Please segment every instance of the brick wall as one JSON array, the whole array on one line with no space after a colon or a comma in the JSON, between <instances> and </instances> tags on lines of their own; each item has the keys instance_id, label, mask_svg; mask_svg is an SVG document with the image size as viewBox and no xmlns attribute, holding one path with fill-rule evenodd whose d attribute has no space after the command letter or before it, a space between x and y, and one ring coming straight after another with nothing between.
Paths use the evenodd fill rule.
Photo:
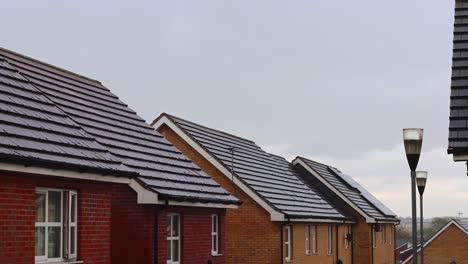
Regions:
<instances>
[{"instance_id":1,"label":"brick wall","mask_svg":"<svg viewBox=\"0 0 468 264\"><path fill-rule=\"evenodd\" d=\"M154 206L150 205L138 205L136 192L128 186L119 184L113 184L112 190L112 264L145 264L154 263L154 227L155 223L154 216Z\"/></svg>"},{"instance_id":2,"label":"brick wall","mask_svg":"<svg viewBox=\"0 0 468 264\"><path fill-rule=\"evenodd\" d=\"M331 224L333 232L332 237L332 255L327 255L328 229L329 224L316 224L317 228L317 252L315 255L312 251L312 231L310 231L310 255L305 254L306 244L305 240L306 234L306 225L311 226L310 230L312 230L313 223L293 223L292 228L293 245L292 247L293 255L291 261L287 262L283 259L283 263L290 263L305 264L309 263L326 264L336 264L336 256L337 252L340 260L345 264L351 264L352 249L350 244L349 248L345 249L344 241L345 225L338 225L338 237L337 235L336 224ZM286 238L283 235L283 244ZM283 253L286 250L284 246ZM337 250L337 244L338 246L338 253Z\"/></svg>"},{"instance_id":3,"label":"brick wall","mask_svg":"<svg viewBox=\"0 0 468 264\"><path fill-rule=\"evenodd\" d=\"M436 264L445 263L449 264L453 262L457 264L468 264L468 236L461 230L457 226L451 225L442 233L438 237L425 247L424 252L424 263L429 264ZM420 258L420 254L418 252L418 262Z\"/></svg>"},{"instance_id":4,"label":"brick wall","mask_svg":"<svg viewBox=\"0 0 468 264\"><path fill-rule=\"evenodd\" d=\"M365 219L361 217L358 218L358 223L354 224L352 228L353 230L353 240L352 245L353 243L354 257L354 263L371 263L372 255L371 257L372 252L371 231L371 226L365 222Z\"/></svg>"},{"instance_id":5,"label":"brick wall","mask_svg":"<svg viewBox=\"0 0 468 264\"><path fill-rule=\"evenodd\" d=\"M104 264L111 263L110 247L111 205L111 189L108 184L85 181L59 179L55 177L45 177L36 175L30 176L1 172L0 177L0 264L26 264L34 263L35 223L35 187L43 187L78 190L78 255L80 260L84 260L86 264Z\"/></svg>"},{"instance_id":6,"label":"brick wall","mask_svg":"<svg viewBox=\"0 0 468 264\"><path fill-rule=\"evenodd\" d=\"M271 222L269 213L265 210L235 185L215 167L199 154L174 132L165 125L159 131L182 152L226 190L244 203L237 209L227 209L226 214L226 224L225 233L226 249L225 256L227 264L266 264L279 263L281 258L280 232L281 228L281 224Z\"/></svg>"},{"instance_id":7,"label":"brick wall","mask_svg":"<svg viewBox=\"0 0 468 264\"><path fill-rule=\"evenodd\" d=\"M181 263L186 264L206 264L210 260L215 264L225 264L225 245L224 240L225 236L224 227L226 226L225 219L225 209L196 208L188 207L170 207L159 208L157 216L158 226L158 242L157 246L158 254L158 264L166 264L167 253L166 230L167 223L166 218L168 213L176 213L180 215L181 241ZM219 217L219 225L220 237L219 252L220 256L211 256L211 215L216 213Z\"/></svg>"},{"instance_id":8,"label":"brick wall","mask_svg":"<svg viewBox=\"0 0 468 264\"><path fill-rule=\"evenodd\" d=\"M376 232L376 247L373 249L374 261L375 264L391 264L395 263L394 236L394 224L381 224L381 232Z\"/></svg>"}]
</instances>

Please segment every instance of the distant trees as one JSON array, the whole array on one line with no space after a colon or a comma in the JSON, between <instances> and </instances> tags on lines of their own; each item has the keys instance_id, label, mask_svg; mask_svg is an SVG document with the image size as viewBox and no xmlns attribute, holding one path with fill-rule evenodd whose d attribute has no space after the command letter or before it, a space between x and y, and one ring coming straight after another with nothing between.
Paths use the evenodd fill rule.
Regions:
<instances>
[{"instance_id":1,"label":"distant trees","mask_svg":"<svg viewBox=\"0 0 468 264\"><path fill-rule=\"evenodd\" d=\"M452 217L433 217L429 226L424 226L424 234L425 240L427 240L431 237L444 226L450 221L454 218ZM405 224L401 224L397 226L395 230L396 234L396 238L402 241L411 242L412 238L412 234L411 225ZM420 237L419 222L419 218L418 220L418 242ZM405 218L405 222L407 222L411 219Z\"/></svg>"}]
</instances>

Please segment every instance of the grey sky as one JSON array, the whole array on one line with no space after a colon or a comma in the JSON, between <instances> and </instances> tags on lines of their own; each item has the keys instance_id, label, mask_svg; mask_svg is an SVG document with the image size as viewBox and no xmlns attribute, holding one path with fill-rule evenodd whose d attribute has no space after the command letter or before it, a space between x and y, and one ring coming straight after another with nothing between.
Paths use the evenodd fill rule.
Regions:
<instances>
[{"instance_id":1,"label":"grey sky","mask_svg":"<svg viewBox=\"0 0 468 264\"><path fill-rule=\"evenodd\" d=\"M409 178L401 144L401 127L425 127L425 143L420 168L429 170L426 216L455 215L458 210L468 215L468 182L463 164L454 164L445 153L448 129L448 104L453 23L453 2L440 0L348 1L219 1L172 1L4 1L0 18L1 46L100 80L149 122L164 111L254 140L267 149L290 158L296 155L302 155L331 163L353 176L400 215L410 215L409 196Z\"/></svg>"}]
</instances>

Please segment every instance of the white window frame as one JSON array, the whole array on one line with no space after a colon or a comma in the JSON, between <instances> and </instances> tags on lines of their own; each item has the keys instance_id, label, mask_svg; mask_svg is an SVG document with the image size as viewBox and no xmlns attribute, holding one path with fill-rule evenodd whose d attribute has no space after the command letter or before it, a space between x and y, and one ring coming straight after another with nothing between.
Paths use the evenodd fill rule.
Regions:
<instances>
[{"instance_id":1,"label":"white window frame","mask_svg":"<svg viewBox=\"0 0 468 264\"><path fill-rule=\"evenodd\" d=\"M377 247L376 238L376 233L375 226L372 226L372 244L373 248L376 248Z\"/></svg>"},{"instance_id":2,"label":"white window frame","mask_svg":"<svg viewBox=\"0 0 468 264\"><path fill-rule=\"evenodd\" d=\"M350 231L350 227L349 225L345 225L344 243L345 249L349 249L350 242L349 241L348 242L347 235L351 233Z\"/></svg>"},{"instance_id":3,"label":"white window frame","mask_svg":"<svg viewBox=\"0 0 468 264\"><path fill-rule=\"evenodd\" d=\"M45 194L45 222L35 222L35 227L44 227L45 243L45 255L39 256L35 256L35 262L39 263L58 262L68 260L75 260L77 256L77 236L78 216L77 212L78 202L78 196L76 191L52 188L45 188L41 187L35 189L35 194ZM60 256L56 258L48 258L48 231L49 227L60 227ZM65 208L64 203L64 197L66 192L68 195L68 200L71 201L71 197L73 194L76 198L75 211L75 223L72 224L75 228L75 239L74 243L75 247L75 254L66 256L67 251L70 252L70 237L69 233L71 229L69 229L71 225L69 220L71 215L71 203ZM49 192L56 192L60 193L60 222L48 222L49 200ZM68 215L67 220L69 221L65 221L64 209L68 210L67 215ZM64 250L65 240L67 240L66 244L69 245L66 252Z\"/></svg>"},{"instance_id":4,"label":"white window frame","mask_svg":"<svg viewBox=\"0 0 468 264\"><path fill-rule=\"evenodd\" d=\"M333 247L332 249L333 243L332 239L333 237L333 227L332 225L328 225L327 236L327 255L333 255Z\"/></svg>"},{"instance_id":5,"label":"white window frame","mask_svg":"<svg viewBox=\"0 0 468 264\"><path fill-rule=\"evenodd\" d=\"M292 247L291 232L292 226L288 225L286 225L285 228L286 233L285 240L285 247L286 249L285 260L288 262L292 260Z\"/></svg>"},{"instance_id":6,"label":"white window frame","mask_svg":"<svg viewBox=\"0 0 468 264\"><path fill-rule=\"evenodd\" d=\"M211 217L212 222L211 227L211 254L214 255L219 255L219 215L217 214L212 214Z\"/></svg>"},{"instance_id":7,"label":"white window frame","mask_svg":"<svg viewBox=\"0 0 468 264\"><path fill-rule=\"evenodd\" d=\"M318 254L317 239L317 225L313 225L312 228L312 252L314 255Z\"/></svg>"},{"instance_id":8,"label":"white window frame","mask_svg":"<svg viewBox=\"0 0 468 264\"><path fill-rule=\"evenodd\" d=\"M306 255L310 255L310 225L305 225L305 253Z\"/></svg>"},{"instance_id":9,"label":"white window frame","mask_svg":"<svg viewBox=\"0 0 468 264\"><path fill-rule=\"evenodd\" d=\"M169 218L170 222L171 223L166 223L170 225L170 230L172 230L173 226L173 221L174 217L178 217L178 235L173 237L170 233L170 232L166 234L166 239L167 241L171 241L170 246L171 247L170 252L170 259L167 259L166 263L169 264L180 264L181 258L181 231L180 227L181 223L181 219L180 214L176 213L171 213L167 214L167 218ZM178 241L178 261L174 261L172 258L173 254L172 255L173 250L172 245L172 241Z\"/></svg>"}]
</instances>

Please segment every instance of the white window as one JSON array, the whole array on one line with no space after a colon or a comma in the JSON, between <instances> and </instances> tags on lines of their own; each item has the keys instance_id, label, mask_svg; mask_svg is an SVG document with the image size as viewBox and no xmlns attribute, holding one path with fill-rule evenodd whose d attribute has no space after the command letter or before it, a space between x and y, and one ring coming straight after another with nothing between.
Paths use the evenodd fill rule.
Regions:
<instances>
[{"instance_id":1,"label":"white window","mask_svg":"<svg viewBox=\"0 0 468 264\"><path fill-rule=\"evenodd\" d=\"M39 188L36 190L35 201L36 212L35 219L35 258L36 262L58 261L76 259L77 253L77 193L72 191Z\"/></svg>"},{"instance_id":2,"label":"white window","mask_svg":"<svg viewBox=\"0 0 468 264\"><path fill-rule=\"evenodd\" d=\"M292 257L292 249L291 232L291 226L285 226L285 250L286 248L285 257L286 261L291 261Z\"/></svg>"},{"instance_id":3,"label":"white window","mask_svg":"<svg viewBox=\"0 0 468 264\"><path fill-rule=\"evenodd\" d=\"M332 225L329 225L328 228L328 234L327 238L328 236L327 243L327 253L328 255L332 255L333 254L332 247L333 228Z\"/></svg>"},{"instance_id":4,"label":"white window","mask_svg":"<svg viewBox=\"0 0 468 264\"><path fill-rule=\"evenodd\" d=\"M212 221L211 236L211 240L212 244L211 251L212 255L218 255L219 253L219 219L218 215L214 214L213 216L212 214Z\"/></svg>"},{"instance_id":5,"label":"white window","mask_svg":"<svg viewBox=\"0 0 468 264\"><path fill-rule=\"evenodd\" d=\"M180 264L180 214L168 214L167 219L167 229L166 227L167 235L167 264Z\"/></svg>"},{"instance_id":6,"label":"white window","mask_svg":"<svg viewBox=\"0 0 468 264\"><path fill-rule=\"evenodd\" d=\"M348 235L351 234L350 227L349 225L346 225L345 228L344 241L345 249L348 249L349 247L350 241L348 239Z\"/></svg>"},{"instance_id":7,"label":"white window","mask_svg":"<svg viewBox=\"0 0 468 264\"><path fill-rule=\"evenodd\" d=\"M376 248L376 229L375 231L376 226L374 226L376 225L372 226L372 238L373 248Z\"/></svg>"},{"instance_id":8,"label":"white window","mask_svg":"<svg viewBox=\"0 0 468 264\"><path fill-rule=\"evenodd\" d=\"M305 251L306 255L310 255L310 227L311 226L307 225L305 227Z\"/></svg>"},{"instance_id":9,"label":"white window","mask_svg":"<svg viewBox=\"0 0 468 264\"><path fill-rule=\"evenodd\" d=\"M317 227L318 226L314 225L312 227L312 252L313 254L317 254L318 253L317 248Z\"/></svg>"}]
</instances>

